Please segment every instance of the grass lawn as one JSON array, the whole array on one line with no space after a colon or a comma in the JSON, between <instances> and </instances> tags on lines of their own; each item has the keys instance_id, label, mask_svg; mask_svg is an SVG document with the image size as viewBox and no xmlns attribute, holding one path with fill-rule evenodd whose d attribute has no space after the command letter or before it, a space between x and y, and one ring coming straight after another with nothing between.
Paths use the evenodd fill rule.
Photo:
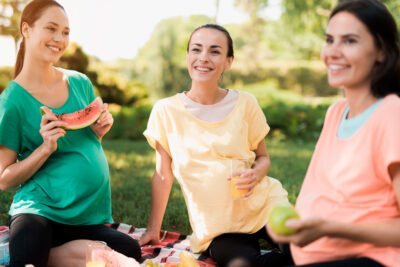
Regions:
<instances>
[{"instance_id":1,"label":"grass lawn","mask_svg":"<svg viewBox=\"0 0 400 267\"><path fill-rule=\"evenodd\" d=\"M150 181L154 168L154 152L145 141L108 140L104 142L104 147L109 161L112 181L112 191L114 219L119 222L123 222L141 227L145 227L147 222L150 206ZM271 156L272 165L269 174L271 176L280 179L289 193L290 200L294 202L309 162L314 145L314 142L306 143L294 141L267 140L267 144L268 150ZM175 183L172 191L163 224L163 229L176 230L186 234L190 233L190 229L184 201L177 183ZM12 190L7 192L0 192L0 225L6 224L8 220L7 212L14 192Z\"/></svg>"}]
</instances>

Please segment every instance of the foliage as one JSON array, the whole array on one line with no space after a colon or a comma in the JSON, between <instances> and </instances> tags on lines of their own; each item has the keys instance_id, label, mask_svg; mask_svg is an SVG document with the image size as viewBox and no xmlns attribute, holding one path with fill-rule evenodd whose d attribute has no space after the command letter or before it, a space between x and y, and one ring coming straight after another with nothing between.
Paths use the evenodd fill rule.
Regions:
<instances>
[{"instance_id":1,"label":"foliage","mask_svg":"<svg viewBox=\"0 0 400 267\"><path fill-rule=\"evenodd\" d=\"M146 227L149 214L151 201L151 187L150 183L155 164L154 158L155 154L145 141L140 141L136 142L119 140L104 141L103 145L109 162L111 177L112 196L114 219L118 222L123 222L140 227ZM267 145L272 163L269 175L280 180L288 191L290 200L294 202L296 198L312 152L314 142L304 143L300 143L288 140L284 142L267 137ZM171 193L169 202L164 219L162 228L170 230L177 230L183 233L190 234L190 228L185 203L178 184L175 182ZM14 190L6 192L0 192L0 225L4 225L8 223L7 211L11 203Z\"/></svg>"},{"instance_id":2,"label":"foliage","mask_svg":"<svg viewBox=\"0 0 400 267\"><path fill-rule=\"evenodd\" d=\"M11 36L13 39L16 47L17 47L17 43L20 36L19 28L19 24L20 18L23 8L28 1L29 0L0 0L0 35Z\"/></svg>"},{"instance_id":3,"label":"foliage","mask_svg":"<svg viewBox=\"0 0 400 267\"><path fill-rule=\"evenodd\" d=\"M13 76L13 68L9 67L1 67L0 70L0 93L3 91L11 80Z\"/></svg>"},{"instance_id":4,"label":"foliage","mask_svg":"<svg viewBox=\"0 0 400 267\"><path fill-rule=\"evenodd\" d=\"M141 81L151 90L150 94L154 99L173 94L189 87L190 82L185 65L186 46L191 32L200 25L213 21L213 19L205 16L193 16L189 18L176 17L163 20L156 26L155 30L148 41L139 51L135 61L135 72L140 74Z\"/></svg>"},{"instance_id":5,"label":"foliage","mask_svg":"<svg viewBox=\"0 0 400 267\"><path fill-rule=\"evenodd\" d=\"M244 90L248 91L256 96L271 128L272 136L282 139L295 139L300 141L317 139L322 128L326 111L329 106L336 98L304 98L292 92L277 90L267 82L246 86Z\"/></svg>"}]
</instances>

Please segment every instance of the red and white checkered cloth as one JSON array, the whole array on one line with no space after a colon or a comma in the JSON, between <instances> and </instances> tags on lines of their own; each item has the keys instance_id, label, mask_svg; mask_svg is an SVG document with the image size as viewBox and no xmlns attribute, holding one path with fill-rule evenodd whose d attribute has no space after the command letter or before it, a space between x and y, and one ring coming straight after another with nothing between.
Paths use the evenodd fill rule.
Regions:
<instances>
[{"instance_id":1,"label":"red and white checkered cloth","mask_svg":"<svg viewBox=\"0 0 400 267\"><path fill-rule=\"evenodd\" d=\"M179 253L183 251L189 251L193 256L199 263L201 267L214 267L216 264L208 255L204 254L198 254L192 253L190 247L189 237L177 232L173 232L162 230L160 234L161 238L161 243L157 245L147 245L142 247L142 256L143 262L148 259L150 259L155 263L165 263L180 262ZM119 231L129 235L133 238L138 239L145 233L146 228L137 228L133 226L122 223L117 223L109 226Z\"/></svg>"}]
</instances>

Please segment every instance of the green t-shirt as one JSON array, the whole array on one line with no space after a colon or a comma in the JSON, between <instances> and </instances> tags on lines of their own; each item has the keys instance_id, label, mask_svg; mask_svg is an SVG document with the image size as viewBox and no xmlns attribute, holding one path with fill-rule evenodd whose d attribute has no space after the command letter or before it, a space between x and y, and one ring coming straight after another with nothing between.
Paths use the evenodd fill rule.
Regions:
<instances>
[{"instance_id":1,"label":"green t-shirt","mask_svg":"<svg viewBox=\"0 0 400 267\"><path fill-rule=\"evenodd\" d=\"M89 126L80 130L68 131L66 135L58 140L58 148L48 159L45 163L31 178L21 185L15 195L9 212L11 216L22 213L37 214L59 223L73 225L87 225L107 223L112 222L111 209L111 203L110 180L108 164L100 142ZM41 117L40 108L42 104L16 82L12 81L0 96L0 144L16 152L20 161L25 159L38 147L42 144L43 140L39 132ZM51 109L56 113L69 113L83 108L95 98L93 87L89 79L83 74L68 70L62 70L67 77L69 89L69 96L65 104L59 108Z\"/></svg>"}]
</instances>

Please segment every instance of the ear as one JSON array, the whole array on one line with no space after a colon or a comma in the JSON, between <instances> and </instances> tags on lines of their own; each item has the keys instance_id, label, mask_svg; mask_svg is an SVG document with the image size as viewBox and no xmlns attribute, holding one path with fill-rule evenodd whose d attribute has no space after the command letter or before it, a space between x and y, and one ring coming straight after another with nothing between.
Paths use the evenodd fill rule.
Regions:
<instances>
[{"instance_id":1,"label":"ear","mask_svg":"<svg viewBox=\"0 0 400 267\"><path fill-rule=\"evenodd\" d=\"M21 29L22 36L25 38L29 38L30 30L31 29L27 22L22 22Z\"/></svg>"},{"instance_id":2,"label":"ear","mask_svg":"<svg viewBox=\"0 0 400 267\"><path fill-rule=\"evenodd\" d=\"M380 63L384 62L385 58L385 55L383 51L381 50L379 50L377 58L377 62Z\"/></svg>"},{"instance_id":3,"label":"ear","mask_svg":"<svg viewBox=\"0 0 400 267\"><path fill-rule=\"evenodd\" d=\"M234 58L235 57L228 57L225 63L225 67L224 70L226 70L230 69L231 66L233 62Z\"/></svg>"}]
</instances>

